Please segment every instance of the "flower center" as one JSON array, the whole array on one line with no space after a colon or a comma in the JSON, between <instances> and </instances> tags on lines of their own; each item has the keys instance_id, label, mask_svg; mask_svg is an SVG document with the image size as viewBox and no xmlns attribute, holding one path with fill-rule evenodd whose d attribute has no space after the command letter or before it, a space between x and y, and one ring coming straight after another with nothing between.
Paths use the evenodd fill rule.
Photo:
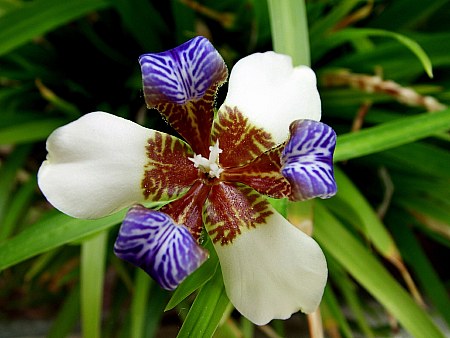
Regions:
<instances>
[{"instance_id":1,"label":"flower center","mask_svg":"<svg viewBox=\"0 0 450 338\"><path fill-rule=\"evenodd\" d=\"M219 154L222 153L222 149L219 148L219 143L218 139L214 146L209 146L210 153L208 159L200 155L194 155L194 157L188 159L194 163L194 166L203 172L209 174L209 178L219 178L220 174L222 173L224 169L220 168L219 163Z\"/></svg>"}]
</instances>

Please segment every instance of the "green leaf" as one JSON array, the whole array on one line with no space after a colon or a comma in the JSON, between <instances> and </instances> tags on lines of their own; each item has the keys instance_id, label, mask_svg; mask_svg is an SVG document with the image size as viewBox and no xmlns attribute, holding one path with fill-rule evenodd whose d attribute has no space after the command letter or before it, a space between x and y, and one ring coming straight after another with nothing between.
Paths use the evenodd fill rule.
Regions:
<instances>
[{"instance_id":1,"label":"green leaf","mask_svg":"<svg viewBox=\"0 0 450 338\"><path fill-rule=\"evenodd\" d=\"M338 136L337 144L334 157L334 161L342 161L374 153L408 143L448 130L450 125L450 108L442 111L434 113L425 113L399 119L355 132Z\"/></svg>"},{"instance_id":2,"label":"green leaf","mask_svg":"<svg viewBox=\"0 0 450 338\"><path fill-rule=\"evenodd\" d=\"M37 178L33 176L19 188L15 194L10 197L10 202L7 209L5 210L5 214L0 227L0 242L11 236L14 231L15 227L21 219L23 219L25 214L26 215L35 193L36 187Z\"/></svg>"},{"instance_id":3,"label":"green leaf","mask_svg":"<svg viewBox=\"0 0 450 338\"><path fill-rule=\"evenodd\" d=\"M315 207L315 224L314 233L317 240L353 277L358 282L382 304L405 328L413 337L426 337L433 338L444 337L443 332L442 334L429 317L413 300L410 296L389 273L367 248L364 247L337 219L333 217L321 203L317 203Z\"/></svg>"},{"instance_id":4,"label":"green leaf","mask_svg":"<svg viewBox=\"0 0 450 338\"><path fill-rule=\"evenodd\" d=\"M55 28L78 18L89 12L104 8L108 6L109 2L105 0L84 0L70 1L48 0L38 0L27 2L22 6L15 10L10 11L3 15L0 21L0 56L29 41L34 37L47 33Z\"/></svg>"},{"instance_id":5,"label":"green leaf","mask_svg":"<svg viewBox=\"0 0 450 338\"><path fill-rule=\"evenodd\" d=\"M423 23L433 12L440 9L443 5L448 4L448 0L423 0L419 1L401 0L397 0L389 3L383 10L380 15L375 17L370 23L371 26L375 26L396 30L404 28L410 28L411 26Z\"/></svg>"},{"instance_id":6,"label":"green leaf","mask_svg":"<svg viewBox=\"0 0 450 338\"><path fill-rule=\"evenodd\" d=\"M325 288L322 301L321 306L320 305L324 326L325 329L331 329L337 325L345 338L352 338L353 336L351 329L342 311L342 307L332 289L329 283ZM327 263L330 264L330 262ZM329 327L332 326L332 328Z\"/></svg>"},{"instance_id":7,"label":"green leaf","mask_svg":"<svg viewBox=\"0 0 450 338\"><path fill-rule=\"evenodd\" d=\"M82 325L83 338L100 338L101 334L102 306L103 296L103 286L105 266L105 261L107 250L107 243L108 231L103 231L85 240L81 246L81 274L80 278Z\"/></svg>"},{"instance_id":8,"label":"green leaf","mask_svg":"<svg viewBox=\"0 0 450 338\"><path fill-rule=\"evenodd\" d=\"M66 119L40 119L42 120L31 121L5 127L0 129L0 144L13 144L33 142L43 140L47 138L53 130L67 123L69 121Z\"/></svg>"},{"instance_id":9,"label":"green leaf","mask_svg":"<svg viewBox=\"0 0 450 338\"><path fill-rule=\"evenodd\" d=\"M395 169L403 173L408 172L409 171L411 175L422 175L426 177L431 177L442 178L446 180L450 180L450 153L444 149L438 147L434 145L423 142L416 142L405 145L384 151L369 158L365 158L365 160L378 165L383 165L389 168Z\"/></svg>"},{"instance_id":10,"label":"green leaf","mask_svg":"<svg viewBox=\"0 0 450 338\"><path fill-rule=\"evenodd\" d=\"M17 176L18 172L23 165L31 149L28 145L20 146L13 150L7 159L0 167L0 225L7 214L7 210L10 196L17 182ZM5 229L0 231L0 240L5 238L9 229Z\"/></svg>"},{"instance_id":11,"label":"green leaf","mask_svg":"<svg viewBox=\"0 0 450 338\"><path fill-rule=\"evenodd\" d=\"M72 331L77 323L79 318L80 304L80 290L79 285L76 285L70 292L66 298L63 305L59 311L58 310L57 316L52 325L47 335L47 338L57 338L69 336Z\"/></svg>"},{"instance_id":12,"label":"green leaf","mask_svg":"<svg viewBox=\"0 0 450 338\"><path fill-rule=\"evenodd\" d=\"M343 297L346 301L347 306L353 315L356 323L362 332L364 337L368 338L375 337L374 333L367 322L364 315L364 310L360 300L357 293L357 289L354 283L347 274L342 271L338 271L330 267L330 275L335 282L341 293Z\"/></svg>"},{"instance_id":13,"label":"green leaf","mask_svg":"<svg viewBox=\"0 0 450 338\"><path fill-rule=\"evenodd\" d=\"M174 292L172 296L165 309L165 311L171 310L175 307L187 297L210 280L214 275L217 269L219 264L217 255L213 246L212 245L210 239L205 247L209 250L210 256L197 270L186 278L177 288Z\"/></svg>"},{"instance_id":14,"label":"green leaf","mask_svg":"<svg viewBox=\"0 0 450 338\"><path fill-rule=\"evenodd\" d=\"M34 256L45 252L63 245L86 237L108 229L116 225L122 221L126 213L126 209L112 215L96 220L83 220L72 218L69 216L59 213L36 223L16 236L3 243L0 244L0 252L2 253L0 261L0 271Z\"/></svg>"},{"instance_id":15,"label":"green leaf","mask_svg":"<svg viewBox=\"0 0 450 338\"><path fill-rule=\"evenodd\" d=\"M144 329L144 333L141 337L156 337L156 333L160 325L161 318L163 317L164 312L164 308L167 303L169 296L169 292L161 289L157 283L152 283L152 286L150 292L149 302L147 307L146 320Z\"/></svg>"},{"instance_id":16,"label":"green leaf","mask_svg":"<svg viewBox=\"0 0 450 338\"><path fill-rule=\"evenodd\" d=\"M350 69L355 73L364 73L371 74L379 67L383 70L384 78L407 84L421 76L423 73L423 68L414 55L402 45L395 41L388 40L381 42L377 42L376 46L372 49L350 53L344 53L331 60L329 64L330 68L341 68ZM410 32L409 36L415 40L427 53L431 60L433 68L442 67L446 67L450 64L449 53L449 48L446 43L450 37L449 32L415 33Z\"/></svg>"},{"instance_id":17,"label":"green leaf","mask_svg":"<svg viewBox=\"0 0 450 338\"><path fill-rule=\"evenodd\" d=\"M312 23L310 31L311 36L312 48L315 49L315 43L320 40L323 36L325 34L334 28L346 15L350 13L352 9L362 2L359 0L344 0L338 2L334 5L329 13L325 15L323 12L318 20Z\"/></svg>"},{"instance_id":18,"label":"green leaf","mask_svg":"<svg viewBox=\"0 0 450 338\"><path fill-rule=\"evenodd\" d=\"M435 307L437 308L445 321L450 325L450 312L447 310L450 309L450 299L445 287L422 248L415 236L412 230L405 225L403 214L390 215L388 219L393 225L391 228L394 236L399 244L399 247L406 262L409 264L422 288Z\"/></svg>"},{"instance_id":19,"label":"green leaf","mask_svg":"<svg viewBox=\"0 0 450 338\"><path fill-rule=\"evenodd\" d=\"M229 304L229 300L226 294L220 266L216 271L212 279L203 286L199 292L179 332L177 337L184 338L190 337L195 338L207 338L212 337Z\"/></svg>"},{"instance_id":20,"label":"green leaf","mask_svg":"<svg viewBox=\"0 0 450 338\"><path fill-rule=\"evenodd\" d=\"M314 58L316 59L324 55L328 51L347 42L350 42L356 39L375 36L376 37L386 37L395 39L398 41L414 53L421 63L429 77L433 77L432 70L432 65L428 56L420 45L412 39L400 34L380 29L368 28L347 28L340 31L333 33L319 41L320 44L313 50Z\"/></svg>"},{"instance_id":21,"label":"green leaf","mask_svg":"<svg viewBox=\"0 0 450 338\"><path fill-rule=\"evenodd\" d=\"M171 0L171 6L175 24L176 39L178 44L182 44L187 40L193 37L195 30L196 19L196 15L195 11L184 3L178 0Z\"/></svg>"},{"instance_id":22,"label":"green leaf","mask_svg":"<svg viewBox=\"0 0 450 338\"><path fill-rule=\"evenodd\" d=\"M149 293L151 285L151 280L148 274L141 269L135 269L136 273L135 280L135 286L132 301L130 318L131 316L131 326L130 337L144 337L144 330L146 318L145 319L146 310L148 303Z\"/></svg>"},{"instance_id":23,"label":"green leaf","mask_svg":"<svg viewBox=\"0 0 450 338\"><path fill-rule=\"evenodd\" d=\"M294 66L303 65L310 65L310 58L309 37L306 10L304 0L287 0L283 1L273 0L268 0L270 19L272 34L272 39L275 52L285 54L291 56Z\"/></svg>"},{"instance_id":24,"label":"green leaf","mask_svg":"<svg viewBox=\"0 0 450 338\"><path fill-rule=\"evenodd\" d=\"M369 203L353 183L339 168L335 167L335 177L338 188L338 194L333 198L321 202L338 215L354 226L358 231L363 233L366 238L372 243L379 253L391 260L395 260L399 259L399 252L391 236L374 211Z\"/></svg>"},{"instance_id":25,"label":"green leaf","mask_svg":"<svg viewBox=\"0 0 450 338\"><path fill-rule=\"evenodd\" d=\"M167 31L167 27L161 15L153 6L150 1L142 0L111 0L111 3L120 14L124 24L145 51L152 52L161 51L163 46L161 37L163 33Z\"/></svg>"}]
</instances>

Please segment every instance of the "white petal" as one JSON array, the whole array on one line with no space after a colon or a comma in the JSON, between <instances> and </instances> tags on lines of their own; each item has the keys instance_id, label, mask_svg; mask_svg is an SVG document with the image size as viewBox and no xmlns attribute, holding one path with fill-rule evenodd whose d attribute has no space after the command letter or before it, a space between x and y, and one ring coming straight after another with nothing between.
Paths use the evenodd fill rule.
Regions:
<instances>
[{"instance_id":1,"label":"white petal","mask_svg":"<svg viewBox=\"0 0 450 338\"><path fill-rule=\"evenodd\" d=\"M327 269L325 257L317 243L311 238L296 228L275 211L273 215L269 217L268 223L260 225L255 229L244 231L228 245L215 244L222 269L227 294L233 304L239 312L257 325L263 325L274 319L286 319L299 310L306 313L312 313L318 306L322 297L327 278Z\"/></svg>"},{"instance_id":2,"label":"white petal","mask_svg":"<svg viewBox=\"0 0 450 338\"><path fill-rule=\"evenodd\" d=\"M144 200L141 184L144 172L144 166L148 160L145 148L147 142L153 131L125 119L103 112L95 112L86 115L73 122L54 131L47 140L48 156L38 171L38 183L41 190L52 205L63 212L71 216L81 218L97 218L105 216L132 204Z\"/></svg>"},{"instance_id":3,"label":"white petal","mask_svg":"<svg viewBox=\"0 0 450 338\"><path fill-rule=\"evenodd\" d=\"M276 143L284 142L289 134L289 126L292 121L299 119L309 119L319 121L321 116L321 106L319 94L317 90L315 73L308 66L300 66L293 68L290 56L271 52L253 54L238 61L233 68L230 75L228 92L224 104L231 107L236 106L256 127L261 127L272 134Z\"/></svg>"}]
</instances>

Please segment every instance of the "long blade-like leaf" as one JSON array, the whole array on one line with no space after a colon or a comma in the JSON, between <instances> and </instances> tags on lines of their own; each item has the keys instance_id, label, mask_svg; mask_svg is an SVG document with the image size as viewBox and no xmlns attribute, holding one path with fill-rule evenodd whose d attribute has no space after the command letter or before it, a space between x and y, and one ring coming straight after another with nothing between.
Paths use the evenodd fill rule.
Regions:
<instances>
[{"instance_id":1,"label":"long blade-like leaf","mask_svg":"<svg viewBox=\"0 0 450 338\"><path fill-rule=\"evenodd\" d=\"M448 130L450 125L450 108L433 114L428 113L402 118L356 132L342 135L339 136L334 157L335 161L342 161L374 153L408 143Z\"/></svg>"},{"instance_id":2,"label":"long blade-like leaf","mask_svg":"<svg viewBox=\"0 0 450 338\"><path fill-rule=\"evenodd\" d=\"M221 269L218 268L214 276L202 287L193 304L181 328L177 337L183 338L187 337L198 338L204 338L211 337L215 331L229 303L229 300L226 294L223 282Z\"/></svg>"},{"instance_id":3,"label":"long blade-like leaf","mask_svg":"<svg viewBox=\"0 0 450 338\"><path fill-rule=\"evenodd\" d=\"M100 338L101 334L102 305L103 295L103 286L105 266L105 261L107 249L107 242L108 232L104 231L85 240L81 246L81 275L80 279L81 285L81 304L83 337L88 338Z\"/></svg>"},{"instance_id":4,"label":"long blade-like leaf","mask_svg":"<svg viewBox=\"0 0 450 338\"><path fill-rule=\"evenodd\" d=\"M15 10L7 12L2 18L0 22L0 56L29 41L34 37L44 34L61 25L71 21L89 12L104 8L108 6L110 2L103 0L84 0L70 1L48 0L39 0L28 2Z\"/></svg>"},{"instance_id":5,"label":"long blade-like leaf","mask_svg":"<svg viewBox=\"0 0 450 338\"><path fill-rule=\"evenodd\" d=\"M126 211L124 210L104 218L96 220L83 220L72 218L63 214L57 214L35 224L31 227L5 242L0 244L0 271L4 269L34 256L68 243L81 239L107 229L121 222L125 215Z\"/></svg>"},{"instance_id":6,"label":"long blade-like leaf","mask_svg":"<svg viewBox=\"0 0 450 338\"><path fill-rule=\"evenodd\" d=\"M375 257L371 252L367 249L335 218L319 203L317 202L315 216L315 237L318 241L353 277L357 281L383 305L414 337L428 337L433 338L444 337L443 335L431 320L424 310L419 307L408 294Z\"/></svg>"}]
</instances>

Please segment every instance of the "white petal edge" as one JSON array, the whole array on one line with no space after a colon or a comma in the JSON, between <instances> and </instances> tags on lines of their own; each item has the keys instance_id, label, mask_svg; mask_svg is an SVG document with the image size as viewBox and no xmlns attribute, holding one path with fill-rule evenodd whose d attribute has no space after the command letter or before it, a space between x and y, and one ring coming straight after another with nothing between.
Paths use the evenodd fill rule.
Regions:
<instances>
[{"instance_id":1,"label":"white petal edge","mask_svg":"<svg viewBox=\"0 0 450 338\"><path fill-rule=\"evenodd\" d=\"M321 117L321 103L316 83L316 77L312 69L306 66L293 67L291 57L273 52L252 54L238 61L231 70L228 93L223 104L232 107L236 106L249 120L253 124L271 133L276 143L282 143L289 137L289 126L292 121L299 119L309 119L319 121Z\"/></svg>"},{"instance_id":2,"label":"white petal edge","mask_svg":"<svg viewBox=\"0 0 450 338\"><path fill-rule=\"evenodd\" d=\"M91 219L106 216L133 204L144 200L141 184L144 173L144 166L148 160L146 156L146 148L147 140L153 135L153 131L128 120L103 112L95 112L84 115L77 120L55 130L47 140L47 158L42 164L38 172L38 185L49 202L55 207L71 217Z\"/></svg>"},{"instance_id":3,"label":"white petal edge","mask_svg":"<svg viewBox=\"0 0 450 338\"><path fill-rule=\"evenodd\" d=\"M316 310L320 303L326 283L328 271L324 255L318 244L310 237L294 226L272 209L274 213L269 218L268 222L248 231L243 231L231 244L223 246L219 244L215 245L221 266L227 294L235 308L243 315L257 325L265 325L273 319L287 319L294 313L299 311L310 313Z\"/></svg>"}]
</instances>

